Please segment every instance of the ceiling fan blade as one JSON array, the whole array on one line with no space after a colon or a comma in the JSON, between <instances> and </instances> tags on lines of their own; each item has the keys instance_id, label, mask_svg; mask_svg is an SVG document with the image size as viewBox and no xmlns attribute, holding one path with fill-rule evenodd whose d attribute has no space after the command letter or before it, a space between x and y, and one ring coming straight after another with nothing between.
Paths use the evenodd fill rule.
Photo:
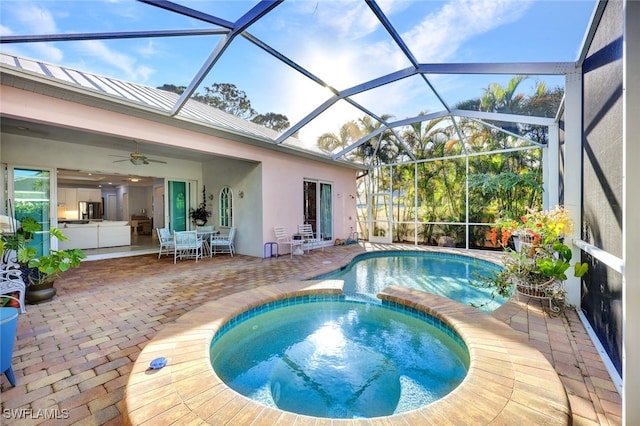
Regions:
<instances>
[{"instance_id":1,"label":"ceiling fan blade","mask_svg":"<svg viewBox=\"0 0 640 426\"><path fill-rule=\"evenodd\" d=\"M129 156L117 155L110 154L109 156L113 157L124 158L129 158Z\"/></svg>"},{"instance_id":2,"label":"ceiling fan blade","mask_svg":"<svg viewBox=\"0 0 640 426\"><path fill-rule=\"evenodd\" d=\"M167 164L167 162L159 160L155 160L147 158L145 159L147 162L151 162L158 163Z\"/></svg>"},{"instance_id":3,"label":"ceiling fan blade","mask_svg":"<svg viewBox=\"0 0 640 426\"><path fill-rule=\"evenodd\" d=\"M129 158L124 158L126 159L116 160L113 161L114 163L121 162L129 161Z\"/></svg>"}]
</instances>

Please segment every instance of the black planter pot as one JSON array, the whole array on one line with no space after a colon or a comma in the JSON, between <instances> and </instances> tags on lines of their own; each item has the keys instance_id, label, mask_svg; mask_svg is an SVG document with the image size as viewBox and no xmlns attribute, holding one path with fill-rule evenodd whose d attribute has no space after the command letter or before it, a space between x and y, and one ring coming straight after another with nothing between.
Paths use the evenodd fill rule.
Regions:
<instances>
[{"instance_id":1,"label":"black planter pot","mask_svg":"<svg viewBox=\"0 0 640 426\"><path fill-rule=\"evenodd\" d=\"M54 287L54 281L41 281L42 275L37 268L23 268L21 271L22 278L27 285L25 299L30 304L37 304L49 301L56 295L56 290Z\"/></svg>"},{"instance_id":2,"label":"black planter pot","mask_svg":"<svg viewBox=\"0 0 640 426\"><path fill-rule=\"evenodd\" d=\"M56 290L53 282L47 282L45 283L31 285L28 287L25 296L26 301L30 304L37 304L49 301L56 295Z\"/></svg>"}]
</instances>

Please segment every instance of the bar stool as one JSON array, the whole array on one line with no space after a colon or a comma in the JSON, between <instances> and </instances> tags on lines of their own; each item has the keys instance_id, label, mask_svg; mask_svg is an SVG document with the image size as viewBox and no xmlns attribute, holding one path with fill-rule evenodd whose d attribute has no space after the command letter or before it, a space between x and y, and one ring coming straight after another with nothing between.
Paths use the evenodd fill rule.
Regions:
<instances>
[{"instance_id":1,"label":"bar stool","mask_svg":"<svg viewBox=\"0 0 640 426\"><path fill-rule=\"evenodd\" d=\"M1 341L0 352L0 374L5 374L10 384L15 387L16 384L14 375L11 364L16 333L18 316L19 312L17 308L9 307L0 307L0 337Z\"/></svg>"}]
</instances>

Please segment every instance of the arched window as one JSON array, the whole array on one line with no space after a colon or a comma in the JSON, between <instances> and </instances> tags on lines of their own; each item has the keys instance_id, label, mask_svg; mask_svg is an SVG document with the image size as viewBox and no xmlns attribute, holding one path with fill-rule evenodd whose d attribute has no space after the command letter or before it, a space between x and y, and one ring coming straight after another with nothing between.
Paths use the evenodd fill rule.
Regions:
<instances>
[{"instance_id":1,"label":"arched window","mask_svg":"<svg viewBox=\"0 0 640 426\"><path fill-rule=\"evenodd\" d=\"M219 227L233 227L233 204L232 200L233 196L232 192L230 188L225 186L221 189L219 199L219 216L220 220Z\"/></svg>"}]
</instances>

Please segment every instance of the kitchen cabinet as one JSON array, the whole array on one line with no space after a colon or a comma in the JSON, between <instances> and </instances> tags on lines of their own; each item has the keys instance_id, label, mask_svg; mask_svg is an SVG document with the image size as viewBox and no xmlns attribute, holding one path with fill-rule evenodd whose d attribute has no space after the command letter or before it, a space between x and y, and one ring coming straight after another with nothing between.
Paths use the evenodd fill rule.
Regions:
<instances>
[{"instance_id":1,"label":"kitchen cabinet","mask_svg":"<svg viewBox=\"0 0 640 426\"><path fill-rule=\"evenodd\" d=\"M77 210L77 204L78 200L77 195L77 190L74 188L58 188L57 193L57 206L64 207L68 210Z\"/></svg>"},{"instance_id":2,"label":"kitchen cabinet","mask_svg":"<svg viewBox=\"0 0 640 426\"><path fill-rule=\"evenodd\" d=\"M100 189L78 188L77 191L77 201L101 202L102 202L102 197Z\"/></svg>"}]
</instances>

